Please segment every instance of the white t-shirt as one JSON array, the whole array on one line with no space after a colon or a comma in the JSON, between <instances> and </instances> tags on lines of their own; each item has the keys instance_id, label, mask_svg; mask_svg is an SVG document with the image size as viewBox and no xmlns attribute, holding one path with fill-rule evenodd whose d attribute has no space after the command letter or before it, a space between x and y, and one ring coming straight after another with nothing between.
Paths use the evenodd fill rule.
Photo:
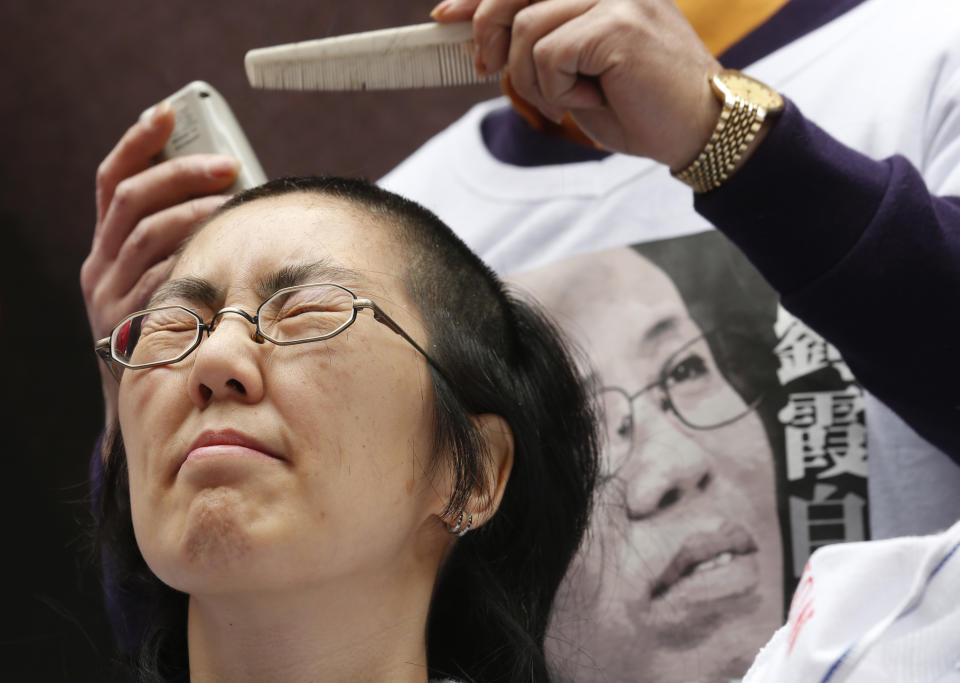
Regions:
<instances>
[{"instance_id":1,"label":"white t-shirt","mask_svg":"<svg viewBox=\"0 0 960 683\"><path fill-rule=\"evenodd\" d=\"M646 159L614 155L600 161L523 168L500 162L486 149L479 129L483 116L507 103L502 99L479 104L384 177L381 185L430 207L499 273L508 275L541 267L580 254L707 231L712 227L693 210L690 190L671 178L666 168ZM932 194L960 196L960 4L952 0L870 0L753 64L746 71L787 95L808 117L840 141L878 160L899 153L919 168ZM960 516L960 468L909 429L878 401L866 399L870 458L881 462L869 477L871 529L876 538L932 532Z\"/></svg>"},{"instance_id":2,"label":"white t-shirt","mask_svg":"<svg viewBox=\"0 0 960 683\"><path fill-rule=\"evenodd\" d=\"M863 395L836 352L785 311L775 311L766 323L781 367L775 368L783 407L763 424L771 443L759 454L758 427L742 421L711 431L688 429L653 415L639 391L657 380L659 370L689 370L719 347L686 357L699 332L708 335L730 310L762 308L767 295L748 281L752 275L737 262L714 284L707 272L719 262L736 261L717 239L711 225L693 209L692 192L653 161L615 154L597 161L521 167L499 161L486 147L480 129L485 116L508 104L501 99L480 103L384 177L380 184L433 210L497 271L538 295L565 330L586 349L605 393L619 401L623 419L608 421L608 441L633 430L632 451L618 462L637 465L641 448L660 449L660 461L643 464L600 509L627 514L594 533L608 550L626 539L629 549L578 568L580 574L596 573L601 610L583 616L577 632L560 634L565 648L613 680L671 681L714 680L717 671L745 670L757 649L783 621L783 595L763 590L737 562L757 559L765 581L798 580L812 549L830 542L868 538L863 515L870 487L870 521L876 536L934 532L960 517L960 468L917 436L880 404ZM960 195L960 4L954 0L867 0L840 17L760 59L744 70L782 92L809 118L841 142L873 158L902 154L919 170L934 195ZM614 266L638 254L655 266L645 281L631 282ZM735 622L703 605L734 601L751 590L761 606L743 604L730 611L748 615ZM652 349L639 342L664 332L678 318L687 333ZM835 387L815 384L824 371L839 379ZM650 501L660 501L672 519L651 513ZM728 649L731 657L717 668L707 661ZM778 518L785 533L773 539L763 520L776 527ZM699 485L717 495L709 506L697 492ZM762 558L782 551L783 568ZM726 440L722 431L740 427L744 434ZM597 651L576 639L595 636ZM732 365L723 372L727 379L744 369ZM771 451L777 459L776 472L768 471ZM872 468L867 478L866 431ZM751 511L730 512L745 500ZM599 294L582 296L589 283ZM646 330L630 344L634 328ZM668 651L670 661L651 661ZM708 634L700 623L717 623ZM776 476L778 507L772 506ZM616 657L625 665L612 673Z\"/></svg>"},{"instance_id":3,"label":"white t-shirt","mask_svg":"<svg viewBox=\"0 0 960 683\"><path fill-rule=\"evenodd\" d=\"M960 683L960 522L942 534L827 546L813 554L793 600L788 623L780 629L758 656L743 683Z\"/></svg>"}]
</instances>

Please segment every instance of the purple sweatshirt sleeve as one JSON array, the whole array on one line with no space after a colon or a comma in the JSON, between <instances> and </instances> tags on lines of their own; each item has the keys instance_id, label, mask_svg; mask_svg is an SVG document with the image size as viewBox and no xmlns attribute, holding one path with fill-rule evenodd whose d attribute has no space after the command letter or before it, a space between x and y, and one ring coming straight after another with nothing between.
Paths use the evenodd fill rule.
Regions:
<instances>
[{"instance_id":1,"label":"purple sweatshirt sleeve","mask_svg":"<svg viewBox=\"0 0 960 683\"><path fill-rule=\"evenodd\" d=\"M791 102L753 157L723 189L697 196L694 207L739 246L781 296L783 305L837 347L862 385L900 414L917 432L960 463L960 198L932 196L916 168L899 155L879 162L841 144L805 118Z\"/></svg>"}]
</instances>

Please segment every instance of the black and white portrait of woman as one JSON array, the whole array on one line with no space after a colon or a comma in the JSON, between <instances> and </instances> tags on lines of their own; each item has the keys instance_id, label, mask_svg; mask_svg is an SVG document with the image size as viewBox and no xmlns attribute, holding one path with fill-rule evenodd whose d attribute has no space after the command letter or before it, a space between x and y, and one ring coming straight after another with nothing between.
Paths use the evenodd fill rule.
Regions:
<instances>
[{"instance_id":1,"label":"black and white portrait of woman","mask_svg":"<svg viewBox=\"0 0 960 683\"><path fill-rule=\"evenodd\" d=\"M592 367L587 371L604 416L602 482L589 535L565 581L554 610L548 647L561 680L589 681L724 682L741 677L761 645L782 621L784 596L783 547L779 517L774 449L758 408L764 396L764 376L772 366L773 331L771 321L777 304L760 280L717 288L737 275L704 272L696 298L685 300L673 279L638 247L622 247L574 257L512 278L514 283L541 299L564 331L585 351ZM722 237L708 233L651 248L649 253L669 259L715 246ZM755 290L741 297L743 286Z\"/></svg>"}]
</instances>

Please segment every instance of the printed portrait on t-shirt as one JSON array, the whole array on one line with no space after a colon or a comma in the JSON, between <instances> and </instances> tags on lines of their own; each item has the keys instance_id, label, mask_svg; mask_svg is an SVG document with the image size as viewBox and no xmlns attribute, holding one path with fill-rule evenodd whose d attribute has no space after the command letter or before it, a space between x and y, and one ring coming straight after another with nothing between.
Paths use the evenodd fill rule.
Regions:
<instances>
[{"instance_id":1,"label":"printed portrait on t-shirt","mask_svg":"<svg viewBox=\"0 0 960 683\"><path fill-rule=\"evenodd\" d=\"M558 681L730 682L742 676L760 648L784 620L784 602L812 549L825 542L865 538L865 461L862 396L835 352L778 306L776 296L751 265L715 232L580 255L509 278L514 285L538 298L585 356L585 369L602 415L603 465L590 531L557 597L546 646Z\"/></svg>"}]
</instances>

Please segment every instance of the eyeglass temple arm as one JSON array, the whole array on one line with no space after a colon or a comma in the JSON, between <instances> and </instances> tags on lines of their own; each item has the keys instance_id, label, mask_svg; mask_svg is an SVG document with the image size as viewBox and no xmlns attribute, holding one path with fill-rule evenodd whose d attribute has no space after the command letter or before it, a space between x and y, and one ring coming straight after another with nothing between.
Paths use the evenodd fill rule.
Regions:
<instances>
[{"instance_id":1,"label":"eyeglass temple arm","mask_svg":"<svg viewBox=\"0 0 960 683\"><path fill-rule=\"evenodd\" d=\"M452 387L452 382L443 370L418 343L403 330L401 326L397 323L375 303L369 299L355 299L355 307L359 309L363 308L367 308L373 311L374 319L387 327L400 336L413 346L440 374Z\"/></svg>"},{"instance_id":2,"label":"eyeglass temple arm","mask_svg":"<svg viewBox=\"0 0 960 683\"><path fill-rule=\"evenodd\" d=\"M95 352L99 357L107 366L112 375L118 383L120 380L117 369L112 357L110 349L111 340L110 336L97 341L95 345Z\"/></svg>"}]
</instances>

